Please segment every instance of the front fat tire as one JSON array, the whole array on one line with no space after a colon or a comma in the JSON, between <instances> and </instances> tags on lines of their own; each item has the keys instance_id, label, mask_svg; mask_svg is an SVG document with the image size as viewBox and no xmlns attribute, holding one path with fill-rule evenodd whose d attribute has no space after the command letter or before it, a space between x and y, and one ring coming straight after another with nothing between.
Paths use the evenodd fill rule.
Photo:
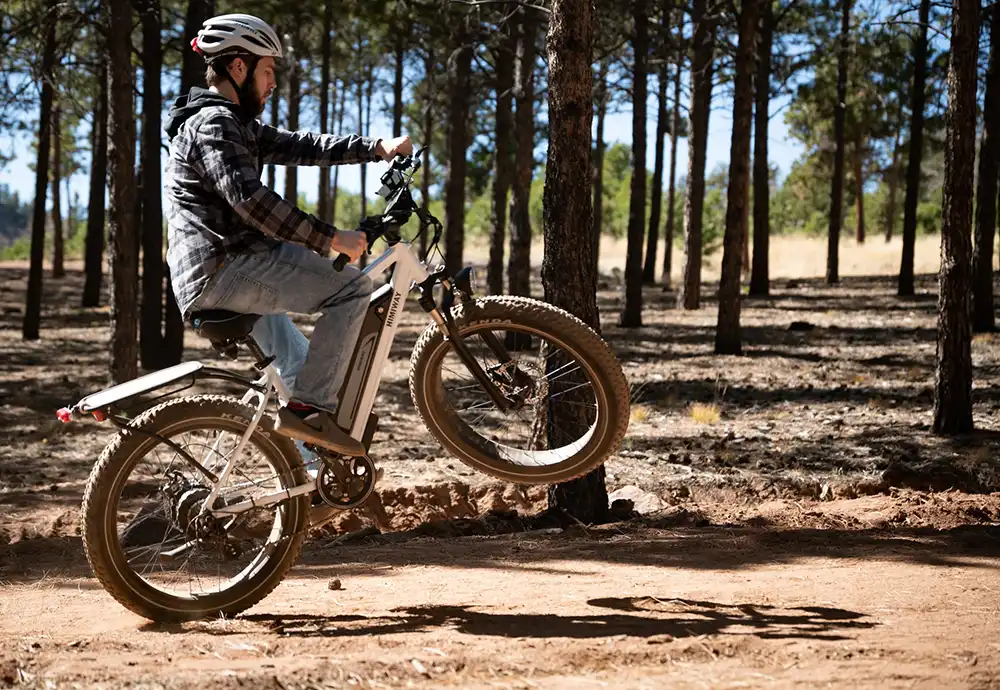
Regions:
<instances>
[{"instance_id":1,"label":"front fat tire","mask_svg":"<svg viewBox=\"0 0 1000 690\"><path fill-rule=\"evenodd\" d=\"M606 342L588 326L566 311L544 302L525 297L491 296L455 306L452 313L460 333L486 321L497 329L518 325L545 335L587 366L593 373L593 386L599 409L596 431L589 442L577 453L564 461L545 467L514 465L463 441L455 429L446 404L434 387L442 360L451 348L437 325L430 325L419 338L412 354L409 381L411 396L425 425L440 443L460 461L479 471L502 480L523 484L556 484L584 475L603 463L618 447L626 432L629 420L629 389L621 365Z\"/></svg>"},{"instance_id":2,"label":"front fat tire","mask_svg":"<svg viewBox=\"0 0 1000 690\"><path fill-rule=\"evenodd\" d=\"M133 467L160 441L125 429L108 444L89 477L83 500L83 542L87 558L99 582L118 602L138 615L157 622L185 621L221 615L234 615L253 606L273 590L296 560L306 537L308 518L308 495L300 496L283 503L282 535L264 562L246 579L221 592L193 598L178 597L153 587L127 566L120 546L117 530L117 499ZM243 433L253 416L254 408L235 399L223 396L201 395L173 399L148 409L129 423L129 428L140 428L155 434L175 434L204 427L206 421L221 429ZM271 420L264 416L250 440L269 458L286 488L304 483L309 480L292 442L271 431Z\"/></svg>"}]
</instances>

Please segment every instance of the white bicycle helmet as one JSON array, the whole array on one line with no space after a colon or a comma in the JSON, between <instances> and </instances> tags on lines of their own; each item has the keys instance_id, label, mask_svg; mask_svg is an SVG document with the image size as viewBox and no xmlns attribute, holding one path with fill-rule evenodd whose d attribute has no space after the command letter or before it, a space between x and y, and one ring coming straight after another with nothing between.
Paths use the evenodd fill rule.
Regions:
<instances>
[{"instance_id":1,"label":"white bicycle helmet","mask_svg":"<svg viewBox=\"0 0 1000 690\"><path fill-rule=\"evenodd\" d=\"M264 21L254 16L246 14L227 14L211 18L204 22L203 27L191 42L192 48L210 62L214 58L229 54L249 54L260 58L264 57L283 58L283 53L281 43L275 31Z\"/></svg>"}]
</instances>

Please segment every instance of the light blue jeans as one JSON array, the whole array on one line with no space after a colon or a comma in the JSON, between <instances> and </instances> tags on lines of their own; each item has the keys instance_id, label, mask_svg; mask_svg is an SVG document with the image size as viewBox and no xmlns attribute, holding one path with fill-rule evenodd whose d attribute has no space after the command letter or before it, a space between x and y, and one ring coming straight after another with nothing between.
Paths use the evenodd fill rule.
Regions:
<instances>
[{"instance_id":1,"label":"light blue jeans","mask_svg":"<svg viewBox=\"0 0 1000 690\"><path fill-rule=\"evenodd\" d=\"M233 255L227 258L192 305L191 310L222 309L243 313L262 314L251 333L265 354L274 357L274 366L294 400L331 411L336 409L338 393L357 339L372 289L372 281L355 266L347 266L340 272L334 270L332 261L304 247L289 243L283 243L267 253ZM322 313L315 325L311 342L294 324L287 313ZM315 455L306 449L300 440L296 445L310 474L315 475Z\"/></svg>"},{"instance_id":2,"label":"light blue jeans","mask_svg":"<svg viewBox=\"0 0 1000 690\"><path fill-rule=\"evenodd\" d=\"M339 272L333 269L333 261L299 245L282 243L267 253L230 255L192 305L190 310L219 309L263 315L251 333L266 355L275 356L274 365L294 400L334 412L338 396L372 291L372 281L355 266L348 266ZM289 318L288 312L321 315L315 325L310 342Z\"/></svg>"}]
</instances>

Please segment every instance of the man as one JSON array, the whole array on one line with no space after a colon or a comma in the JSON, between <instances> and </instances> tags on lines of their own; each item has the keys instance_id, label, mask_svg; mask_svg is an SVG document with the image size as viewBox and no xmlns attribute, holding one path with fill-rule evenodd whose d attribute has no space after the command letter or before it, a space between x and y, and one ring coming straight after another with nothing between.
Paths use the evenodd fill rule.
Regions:
<instances>
[{"instance_id":1,"label":"man","mask_svg":"<svg viewBox=\"0 0 1000 690\"><path fill-rule=\"evenodd\" d=\"M392 159L397 153L410 154L413 148L407 136L386 141L353 135L343 137L279 130L256 120L275 86L274 61L282 57L282 47L274 30L256 16L230 13L207 20L190 45L207 60L207 89L195 88L175 101L167 116L166 129L170 142L166 176L168 227L167 261L178 306L185 315L210 308L263 315L251 333L266 353L275 356L275 366L293 396L279 411L275 426L278 433L349 455L363 454L362 445L334 423L333 410L372 290L371 280L352 265L336 272L329 254L345 253L354 260L368 249L363 231L340 231L300 209L260 183L260 172L265 164L296 165L330 165ZM310 343L294 325L287 312L321 313Z\"/></svg>"}]
</instances>

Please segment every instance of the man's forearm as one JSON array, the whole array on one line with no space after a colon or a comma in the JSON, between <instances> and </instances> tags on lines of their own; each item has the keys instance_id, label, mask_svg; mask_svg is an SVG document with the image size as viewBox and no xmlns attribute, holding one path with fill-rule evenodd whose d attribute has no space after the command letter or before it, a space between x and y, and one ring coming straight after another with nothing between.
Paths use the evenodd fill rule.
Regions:
<instances>
[{"instance_id":1,"label":"man's forearm","mask_svg":"<svg viewBox=\"0 0 1000 690\"><path fill-rule=\"evenodd\" d=\"M372 162L380 159L376 151L379 139L355 135L339 136L306 132L290 132L259 123L259 129L257 133L259 149L264 163L291 166L326 166L357 163Z\"/></svg>"}]
</instances>

